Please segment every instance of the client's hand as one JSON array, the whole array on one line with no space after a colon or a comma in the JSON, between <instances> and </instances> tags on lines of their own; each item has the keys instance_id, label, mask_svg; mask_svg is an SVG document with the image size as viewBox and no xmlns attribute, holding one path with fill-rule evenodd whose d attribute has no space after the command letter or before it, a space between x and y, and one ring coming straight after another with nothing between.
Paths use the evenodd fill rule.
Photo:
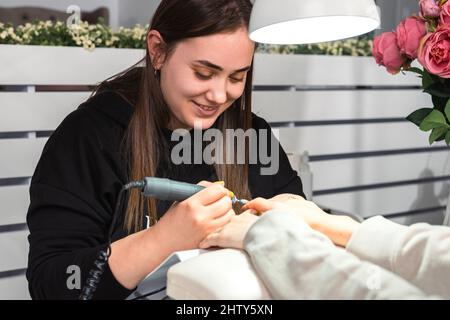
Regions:
<instances>
[{"instance_id":1,"label":"client's hand","mask_svg":"<svg viewBox=\"0 0 450 320\"><path fill-rule=\"evenodd\" d=\"M243 244L245 236L250 228L259 218L253 214L251 209L239 215L233 217L230 222L220 229L210 234L201 242L199 246L204 249L209 247L216 246L228 248L232 248L243 249Z\"/></svg>"},{"instance_id":2,"label":"client's hand","mask_svg":"<svg viewBox=\"0 0 450 320\"><path fill-rule=\"evenodd\" d=\"M261 198L257 198L250 201L242 207L242 210L246 210L251 209L261 213L274 209L284 209L292 212L296 212L302 220L309 224L313 228L320 223L328 215L318 207L315 203L306 200L302 197L298 195L285 193L275 196L269 199Z\"/></svg>"},{"instance_id":3,"label":"client's hand","mask_svg":"<svg viewBox=\"0 0 450 320\"><path fill-rule=\"evenodd\" d=\"M359 225L359 223L347 216L343 216L329 215L319 208L315 203L306 200L300 196L293 194L281 194L269 199L257 198L249 202L241 208L244 210L252 209L261 213L274 209L283 209L291 212L295 212L297 216L310 225L310 227L326 235L337 245L345 247L352 235Z\"/></svg>"}]
</instances>

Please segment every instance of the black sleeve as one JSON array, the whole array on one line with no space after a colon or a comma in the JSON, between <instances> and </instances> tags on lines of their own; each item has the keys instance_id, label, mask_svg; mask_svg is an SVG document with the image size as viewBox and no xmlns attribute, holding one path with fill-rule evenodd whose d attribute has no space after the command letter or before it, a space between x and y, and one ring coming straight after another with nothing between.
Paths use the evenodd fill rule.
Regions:
<instances>
[{"instance_id":1,"label":"black sleeve","mask_svg":"<svg viewBox=\"0 0 450 320\"><path fill-rule=\"evenodd\" d=\"M275 190L275 194L290 193L299 195L305 198L303 191L302 184L301 180L297 173L292 167L288 158L284 150L280 144L278 144L279 148L279 152L280 166L278 174L274 176L275 181L274 184Z\"/></svg>"},{"instance_id":2,"label":"black sleeve","mask_svg":"<svg viewBox=\"0 0 450 320\"><path fill-rule=\"evenodd\" d=\"M77 273L70 268L79 268L82 288L94 261L98 257L99 250L106 247L106 237L117 196L122 184L119 164L105 150L104 145L98 134L99 123L88 114L89 110L77 110L67 117L54 133L46 144L32 180L30 188L30 205L27 215L27 221L30 232L29 239L30 248L27 275L31 297L35 299L77 299L81 291L76 288L77 282L73 276ZM114 277L107 264L101 280L94 295L95 299L123 299L132 292L121 286Z\"/></svg>"},{"instance_id":3,"label":"black sleeve","mask_svg":"<svg viewBox=\"0 0 450 320\"><path fill-rule=\"evenodd\" d=\"M288 158L284 150L278 140L273 134L272 129L268 123L262 118L255 115L253 117L253 128L268 130L270 133L270 138L268 141L268 148L270 155L272 152L272 146L270 139L273 139L275 148L278 148L278 169L271 177L272 186L272 190L273 196L284 193L290 193L299 195L305 197L303 192L302 183L300 178L297 173L292 167Z\"/></svg>"}]
</instances>

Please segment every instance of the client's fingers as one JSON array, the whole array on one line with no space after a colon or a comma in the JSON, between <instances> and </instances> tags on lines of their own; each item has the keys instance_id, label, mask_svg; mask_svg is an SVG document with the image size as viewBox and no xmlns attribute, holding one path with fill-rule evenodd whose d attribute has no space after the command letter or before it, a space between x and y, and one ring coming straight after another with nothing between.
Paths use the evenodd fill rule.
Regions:
<instances>
[{"instance_id":1,"label":"client's fingers","mask_svg":"<svg viewBox=\"0 0 450 320\"><path fill-rule=\"evenodd\" d=\"M269 199L271 200L284 202L283 201L297 200L300 201L304 201L305 199L299 195L295 194L285 193L283 194L279 194L271 198Z\"/></svg>"},{"instance_id":2,"label":"client's fingers","mask_svg":"<svg viewBox=\"0 0 450 320\"><path fill-rule=\"evenodd\" d=\"M242 212L241 211L241 215L247 214L251 214L257 216L259 215L259 212L253 209L248 209L246 210Z\"/></svg>"},{"instance_id":3,"label":"client's fingers","mask_svg":"<svg viewBox=\"0 0 450 320\"><path fill-rule=\"evenodd\" d=\"M264 212L275 208L276 207L276 203L272 201L259 197L250 201L242 207L242 211L244 211L250 209L263 213Z\"/></svg>"},{"instance_id":4,"label":"client's fingers","mask_svg":"<svg viewBox=\"0 0 450 320\"><path fill-rule=\"evenodd\" d=\"M215 246L219 246L220 234L220 232L215 232L210 234L207 237L201 241L199 245L199 248L204 249Z\"/></svg>"},{"instance_id":5,"label":"client's fingers","mask_svg":"<svg viewBox=\"0 0 450 320\"><path fill-rule=\"evenodd\" d=\"M238 216L234 216L229 223L224 226L220 231L213 232L204 239L200 244L200 248L205 248L213 246L218 246L226 248L230 248L243 249L244 245L244 239L248 231L251 227L258 219L258 217L254 215L247 212Z\"/></svg>"},{"instance_id":6,"label":"client's fingers","mask_svg":"<svg viewBox=\"0 0 450 320\"><path fill-rule=\"evenodd\" d=\"M211 231L218 232L232 220L236 215L233 209L231 209L225 214L215 218L211 223Z\"/></svg>"}]
</instances>

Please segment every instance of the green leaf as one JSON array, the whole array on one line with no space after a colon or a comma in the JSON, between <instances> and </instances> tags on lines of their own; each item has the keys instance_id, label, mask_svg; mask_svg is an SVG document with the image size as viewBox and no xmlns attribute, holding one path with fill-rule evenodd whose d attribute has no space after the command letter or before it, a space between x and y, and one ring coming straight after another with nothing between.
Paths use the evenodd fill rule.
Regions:
<instances>
[{"instance_id":1,"label":"green leaf","mask_svg":"<svg viewBox=\"0 0 450 320\"><path fill-rule=\"evenodd\" d=\"M432 96L432 100L434 108L435 108L440 111L444 112L445 107L449 99L450 98L443 97L445 98L434 96Z\"/></svg>"},{"instance_id":2,"label":"green leaf","mask_svg":"<svg viewBox=\"0 0 450 320\"><path fill-rule=\"evenodd\" d=\"M425 119L421 122L420 126L419 126L422 131L428 131L435 128L442 126L448 126L445 117L443 113L437 110L432 110L429 115L425 117Z\"/></svg>"},{"instance_id":3,"label":"green leaf","mask_svg":"<svg viewBox=\"0 0 450 320\"><path fill-rule=\"evenodd\" d=\"M406 119L410 121L419 127L422 122L430 113L433 109L431 108L422 108L413 112L409 115L408 115Z\"/></svg>"},{"instance_id":4,"label":"green leaf","mask_svg":"<svg viewBox=\"0 0 450 320\"><path fill-rule=\"evenodd\" d=\"M448 146L450 145L450 130L446 133L445 137L445 141Z\"/></svg>"},{"instance_id":5,"label":"green leaf","mask_svg":"<svg viewBox=\"0 0 450 320\"><path fill-rule=\"evenodd\" d=\"M430 145L438 139L442 137L447 133L450 132L448 127L446 126L439 126L441 127L434 128L431 133L429 139L429 141Z\"/></svg>"},{"instance_id":6,"label":"green leaf","mask_svg":"<svg viewBox=\"0 0 450 320\"><path fill-rule=\"evenodd\" d=\"M425 89L423 91L432 95L443 98L450 98L450 87L447 85L443 83L434 83L430 85L429 85L426 87L424 86Z\"/></svg>"},{"instance_id":7,"label":"green leaf","mask_svg":"<svg viewBox=\"0 0 450 320\"><path fill-rule=\"evenodd\" d=\"M404 70L407 71L419 74L419 75L423 76L424 71L419 68L415 67L410 67Z\"/></svg>"},{"instance_id":8,"label":"green leaf","mask_svg":"<svg viewBox=\"0 0 450 320\"><path fill-rule=\"evenodd\" d=\"M424 70L422 76L423 74L422 81L422 86L425 90L426 89L432 85L435 82L431 74Z\"/></svg>"},{"instance_id":9,"label":"green leaf","mask_svg":"<svg viewBox=\"0 0 450 320\"><path fill-rule=\"evenodd\" d=\"M449 122L450 122L450 98L447 102L445 109L445 115L446 115Z\"/></svg>"}]
</instances>

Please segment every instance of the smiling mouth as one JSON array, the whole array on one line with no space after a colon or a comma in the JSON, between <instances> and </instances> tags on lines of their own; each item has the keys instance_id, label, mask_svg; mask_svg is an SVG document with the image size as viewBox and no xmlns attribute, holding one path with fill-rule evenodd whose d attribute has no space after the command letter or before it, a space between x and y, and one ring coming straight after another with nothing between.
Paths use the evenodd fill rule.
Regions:
<instances>
[{"instance_id":1,"label":"smiling mouth","mask_svg":"<svg viewBox=\"0 0 450 320\"><path fill-rule=\"evenodd\" d=\"M200 104L194 101L195 104L202 109L206 111L210 111L209 112L219 109L219 106L217 106L213 107Z\"/></svg>"}]
</instances>

